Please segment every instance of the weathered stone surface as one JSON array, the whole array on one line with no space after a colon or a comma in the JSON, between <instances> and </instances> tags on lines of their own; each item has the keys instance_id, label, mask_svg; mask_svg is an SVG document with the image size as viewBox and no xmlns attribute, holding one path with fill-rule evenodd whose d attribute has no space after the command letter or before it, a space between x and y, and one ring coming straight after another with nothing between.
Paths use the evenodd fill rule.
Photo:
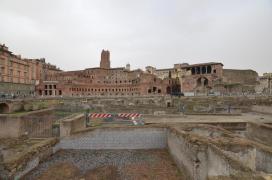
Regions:
<instances>
[{"instance_id":1,"label":"weathered stone surface","mask_svg":"<svg viewBox=\"0 0 272 180\"><path fill-rule=\"evenodd\" d=\"M130 129L122 128L107 128L105 129L96 129L92 131L87 132L83 132L75 135L62 138L57 146L61 149L147 149L166 148L166 128L128 128Z\"/></svg>"}]
</instances>

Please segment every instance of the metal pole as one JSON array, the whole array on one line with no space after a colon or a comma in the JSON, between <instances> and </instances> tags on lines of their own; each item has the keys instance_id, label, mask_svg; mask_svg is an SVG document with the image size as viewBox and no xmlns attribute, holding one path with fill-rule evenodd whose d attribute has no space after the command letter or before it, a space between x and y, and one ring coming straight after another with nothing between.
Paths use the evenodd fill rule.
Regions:
<instances>
[{"instance_id":1,"label":"metal pole","mask_svg":"<svg viewBox=\"0 0 272 180\"><path fill-rule=\"evenodd\" d=\"M271 96L272 92L271 82L272 78L271 77L268 78L268 83L269 93Z\"/></svg>"},{"instance_id":2,"label":"metal pole","mask_svg":"<svg viewBox=\"0 0 272 180\"><path fill-rule=\"evenodd\" d=\"M89 116L89 109L86 109L85 116L85 126L88 127L90 121Z\"/></svg>"}]
</instances>

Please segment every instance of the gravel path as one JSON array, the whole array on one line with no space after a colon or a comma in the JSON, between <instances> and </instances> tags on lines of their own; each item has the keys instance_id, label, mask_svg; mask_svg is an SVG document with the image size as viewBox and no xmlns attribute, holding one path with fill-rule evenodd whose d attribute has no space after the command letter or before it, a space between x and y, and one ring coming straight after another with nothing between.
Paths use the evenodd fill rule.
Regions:
<instances>
[{"instance_id":1,"label":"gravel path","mask_svg":"<svg viewBox=\"0 0 272 180\"><path fill-rule=\"evenodd\" d=\"M46 161L42 163L34 170L27 175L24 179L36 179L44 172L50 167L58 163L62 163L64 162L71 163L81 170L81 174L85 174L87 171L98 167L112 165L118 168L119 170L123 168L128 165L139 164L152 165L150 164L160 163L161 159L160 155L161 151L164 155L166 150L63 150L58 152ZM170 159L171 162L171 158Z\"/></svg>"}]
</instances>

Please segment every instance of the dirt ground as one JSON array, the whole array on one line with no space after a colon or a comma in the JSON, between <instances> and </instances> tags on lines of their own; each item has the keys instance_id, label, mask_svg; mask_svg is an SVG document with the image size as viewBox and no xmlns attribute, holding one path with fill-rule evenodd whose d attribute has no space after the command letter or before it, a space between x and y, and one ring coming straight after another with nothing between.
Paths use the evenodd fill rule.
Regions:
<instances>
[{"instance_id":1,"label":"dirt ground","mask_svg":"<svg viewBox=\"0 0 272 180\"><path fill-rule=\"evenodd\" d=\"M42 139L31 139L24 137L20 137L22 138L4 138L0 139L0 149L3 156L3 162L8 161L13 158L14 158L14 156L19 154L25 151L35 144L36 144L42 141Z\"/></svg>"},{"instance_id":2,"label":"dirt ground","mask_svg":"<svg viewBox=\"0 0 272 180\"><path fill-rule=\"evenodd\" d=\"M154 180L152 179L163 180L167 179L172 180L181 180L182 174L180 173L172 159L166 150L105 150L101 151L79 150L65 150L57 153L49 160L24 177L24 179L53 180L59 180L66 179L73 180L77 179L86 180L121 180L125 179L132 180ZM85 159L85 164L81 164L83 159Z\"/></svg>"}]
</instances>

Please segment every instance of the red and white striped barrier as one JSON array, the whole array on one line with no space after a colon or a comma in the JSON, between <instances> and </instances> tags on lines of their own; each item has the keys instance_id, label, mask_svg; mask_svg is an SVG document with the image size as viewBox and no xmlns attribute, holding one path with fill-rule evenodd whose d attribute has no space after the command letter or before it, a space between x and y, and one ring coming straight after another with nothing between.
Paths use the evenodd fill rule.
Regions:
<instances>
[{"instance_id":1,"label":"red and white striped barrier","mask_svg":"<svg viewBox=\"0 0 272 180\"><path fill-rule=\"evenodd\" d=\"M103 113L93 113L89 115L89 117L94 118L108 118L113 116L111 114Z\"/></svg>"},{"instance_id":2,"label":"red and white striped barrier","mask_svg":"<svg viewBox=\"0 0 272 180\"><path fill-rule=\"evenodd\" d=\"M108 118L113 116L113 114L105 113L93 113L88 116L91 118ZM121 113L117 114L118 117L127 118L136 118L141 116L141 114L137 113Z\"/></svg>"},{"instance_id":3,"label":"red and white striped barrier","mask_svg":"<svg viewBox=\"0 0 272 180\"><path fill-rule=\"evenodd\" d=\"M138 113L119 113L118 115L119 117L123 117L132 118L139 117L142 115Z\"/></svg>"}]
</instances>

